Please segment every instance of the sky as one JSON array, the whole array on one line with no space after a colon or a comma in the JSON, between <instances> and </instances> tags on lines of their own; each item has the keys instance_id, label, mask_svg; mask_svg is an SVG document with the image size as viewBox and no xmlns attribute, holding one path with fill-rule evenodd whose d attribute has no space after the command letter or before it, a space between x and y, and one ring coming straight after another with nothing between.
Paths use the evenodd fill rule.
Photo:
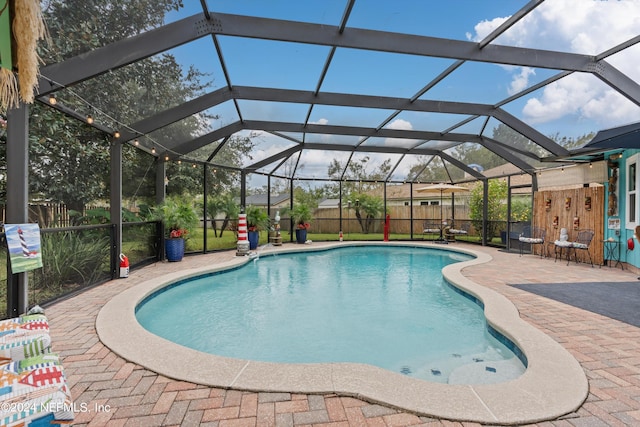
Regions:
<instances>
[{"instance_id":1,"label":"sky","mask_svg":"<svg viewBox=\"0 0 640 427\"><path fill-rule=\"evenodd\" d=\"M499 44L595 55L638 35L640 24L640 0L547 0L492 43ZM529 0L461 0L445 1L401 0L357 0L350 16L347 26L471 41L479 41L526 4ZM504 109L546 135L578 137L587 133L639 121L640 108L591 75L576 73L527 96L506 105ZM291 89L314 90L329 51L328 47L227 37L218 38L233 85L262 86ZM322 86L321 91L410 97L451 64L451 60L345 49L338 49ZM465 102L496 103L559 72L559 71L467 62L441 83L423 95L420 99L445 99ZM208 0L210 11L339 25L344 11L346 0ZM312 123L377 127L392 111L315 107L310 118ZM211 73L213 89L227 85L211 47L211 38L206 38L177 49L173 53L179 60ZM241 101L244 119L263 120L277 118L284 121L304 121L308 106ZM459 116L418 113L403 113L385 127L389 128L426 130L445 129L464 118ZM640 46L635 46L607 58L610 63L636 81L640 81ZM273 136L264 134L259 139L260 157L282 150L283 141L275 141ZM215 127L237 121L237 115L231 105L222 105L214 110L221 118ZM201 12L200 1L186 0L185 9L168 17L168 22ZM305 165L313 170L312 161L325 166L336 154L317 152ZM478 123L470 123L464 131L477 132ZM311 141L321 142L322 137L309 137ZM398 141L374 141L376 145Z\"/></svg>"}]
</instances>

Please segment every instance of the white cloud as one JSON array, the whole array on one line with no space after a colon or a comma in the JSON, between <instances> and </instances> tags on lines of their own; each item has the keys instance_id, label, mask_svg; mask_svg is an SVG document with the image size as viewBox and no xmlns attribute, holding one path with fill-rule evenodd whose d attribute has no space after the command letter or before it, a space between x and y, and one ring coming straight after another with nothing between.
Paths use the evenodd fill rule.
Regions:
<instances>
[{"instance_id":1,"label":"white cloud","mask_svg":"<svg viewBox=\"0 0 640 427\"><path fill-rule=\"evenodd\" d=\"M308 123L312 124L327 125L329 123L328 119L324 118L320 118L319 120L315 121L311 121Z\"/></svg>"},{"instance_id":2,"label":"white cloud","mask_svg":"<svg viewBox=\"0 0 640 427\"><path fill-rule=\"evenodd\" d=\"M535 69L528 67L520 67L520 73L514 76L514 77L510 84L508 91L509 95L512 95L521 91L528 87L529 79L530 76L535 75Z\"/></svg>"},{"instance_id":3,"label":"white cloud","mask_svg":"<svg viewBox=\"0 0 640 427\"><path fill-rule=\"evenodd\" d=\"M497 39L493 43L593 55L601 53L637 35L640 12L640 1L633 0L611 1L597 1L553 0L542 4ZM523 109L523 118L531 124L549 122L570 116L588 118L603 127L613 126L637 120L638 108L631 102L593 76L577 73L548 86L537 96L528 100ZM639 50L630 48L606 60L636 81L640 81L640 67L636 58ZM509 86L509 94L516 93L528 86L532 72L520 67L511 67L512 80ZM480 41L507 18L496 18L478 23L474 28L475 34L466 35L469 40Z\"/></svg>"},{"instance_id":4,"label":"white cloud","mask_svg":"<svg viewBox=\"0 0 640 427\"><path fill-rule=\"evenodd\" d=\"M409 122L405 120L401 119L396 119L390 123L386 126L385 127L389 129L404 130L412 130L413 128L412 124Z\"/></svg>"},{"instance_id":5,"label":"white cloud","mask_svg":"<svg viewBox=\"0 0 640 427\"><path fill-rule=\"evenodd\" d=\"M508 19L510 17L498 17L491 20L484 20L478 23L474 28L476 34L468 33L467 31L466 35L467 39L473 41L479 41L483 39L488 35L495 29Z\"/></svg>"},{"instance_id":6,"label":"white cloud","mask_svg":"<svg viewBox=\"0 0 640 427\"><path fill-rule=\"evenodd\" d=\"M402 138L387 138L383 141L385 146L395 146L406 147L414 145L418 141ZM413 125L409 121L401 119L397 119L385 126L386 129L403 130L413 130Z\"/></svg>"}]
</instances>

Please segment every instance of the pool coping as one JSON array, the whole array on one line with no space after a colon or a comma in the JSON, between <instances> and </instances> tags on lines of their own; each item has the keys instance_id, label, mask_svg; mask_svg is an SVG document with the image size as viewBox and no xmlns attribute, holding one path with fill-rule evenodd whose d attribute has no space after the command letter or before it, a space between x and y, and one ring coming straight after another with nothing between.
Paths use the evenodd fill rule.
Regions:
<instances>
[{"instance_id":1,"label":"pool coping","mask_svg":"<svg viewBox=\"0 0 640 427\"><path fill-rule=\"evenodd\" d=\"M464 267L490 261L492 256L471 249L414 242L342 242L336 243L272 247L262 250L264 254L330 249L336 247L366 245L392 245L428 247L474 255L474 259L449 265L443 269L443 275L450 283L484 303L485 316L492 327L514 343L526 356L528 363L527 371L516 379L501 384L457 385L433 383L413 378L369 365L350 363L286 364L242 360L213 355L181 346L146 331L135 319L135 309L138 303L161 288L183 279L236 267L252 261L251 257L241 257L209 267L189 269L165 275L162 279L147 280L115 296L100 311L96 320L96 329L101 342L121 357L169 378L216 387L252 391L322 394L335 393L392 406L421 415L451 420L476 422L486 424L514 424L533 423L557 418L574 411L582 405L588 394L587 378L579 363L557 342L520 318L516 307L503 295L475 283L462 274Z\"/></svg>"}]
</instances>

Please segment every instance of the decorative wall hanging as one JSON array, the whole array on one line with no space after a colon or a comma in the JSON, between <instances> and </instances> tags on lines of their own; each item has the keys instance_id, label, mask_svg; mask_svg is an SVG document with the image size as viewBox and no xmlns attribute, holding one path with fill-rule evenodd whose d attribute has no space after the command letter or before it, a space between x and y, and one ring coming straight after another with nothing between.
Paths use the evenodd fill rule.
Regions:
<instances>
[{"instance_id":1,"label":"decorative wall hanging","mask_svg":"<svg viewBox=\"0 0 640 427\"><path fill-rule=\"evenodd\" d=\"M611 216L616 215L617 211L617 197L615 193L610 193L608 197L608 206L609 204L608 211L608 215Z\"/></svg>"},{"instance_id":2,"label":"decorative wall hanging","mask_svg":"<svg viewBox=\"0 0 640 427\"><path fill-rule=\"evenodd\" d=\"M609 177L608 184L609 195L608 198L608 210L607 212L609 216L613 216L617 214L617 195L616 195L618 175L617 176L618 164L615 162L609 162L608 164L611 169L611 176Z\"/></svg>"},{"instance_id":3,"label":"decorative wall hanging","mask_svg":"<svg viewBox=\"0 0 640 427\"><path fill-rule=\"evenodd\" d=\"M38 85L39 69L40 58L37 52L37 41L47 39L47 32L42 15L40 2L36 0L27 0L11 1L7 0L0 16L0 53L2 58L0 62L0 109L5 110L18 107L20 99L29 104L34 103L34 92ZM9 17L9 2L14 6ZM17 78L19 78L20 84L18 85ZM13 71L17 71L17 75Z\"/></svg>"},{"instance_id":4,"label":"decorative wall hanging","mask_svg":"<svg viewBox=\"0 0 640 427\"><path fill-rule=\"evenodd\" d=\"M580 221L578 216L575 216L573 219L573 228L574 230L578 230L580 225Z\"/></svg>"},{"instance_id":5,"label":"decorative wall hanging","mask_svg":"<svg viewBox=\"0 0 640 427\"><path fill-rule=\"evenodd\" d=\"M586 211L590 211L591 209L591 196L586 196L585 198L585 202L584 206Z\"/></svg>"},{"instance_id":6,"label":"decorative wall hanging","mask_svg":"<svg viewBox=\"0 0 640 427\"><path fill-rule=\"evenodd\" d=\"M566 197L565 200L565 209L568 210L571 208L571 199L570 197Z\"/></svg>"},{"instance_id":7,"label":"decorative wall hanging","mask_svg":"<svg viewBox=\"0 0 640 427\"><path fill-rule=\"evenodd\" d=\"M551 198L546 198L545 201L545 207L548 212L551 208L551 202L552 202Z\"/></svg>"},{"instance_id":8,"label":"decorative wall hanging","mask_svg":"<svg viewBox=\"0 0 640 427\"><path fill-rule=\"evenodd\" d=\"M553 217L553 221L552 223L554 228L557 228L558 226L559 221L559 217L557 215Z\"/></svg>"}]
</instances>

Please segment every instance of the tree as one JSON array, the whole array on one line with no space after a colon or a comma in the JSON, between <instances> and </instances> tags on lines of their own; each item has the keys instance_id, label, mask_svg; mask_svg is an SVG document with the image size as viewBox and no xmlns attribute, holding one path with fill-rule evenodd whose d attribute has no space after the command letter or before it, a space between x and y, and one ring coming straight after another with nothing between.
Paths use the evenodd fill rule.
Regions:
<instances>
[{"instance_id":1,"label":"tree","mask_svg":"<svg viewBox=\"0 0 640 427\"><path fill-rule=\"evenodd\" d=\"M367 234L373 231L373 227L376 219L379 218L384 208L384 203L381 197L375 196L365 193L354 193L350 195L350 206L354 211L358 222L364 234Z\"/></svg>"},{"instance_id":2,"label":"tree","mask_svg":"<svg viewBox=\"0 0 640 427\"><path fill-rule=\"evenodd\" d=\"M497 179L488 180L488 200L484 200L484 186L482 182L478 182L471 190L470 205L470 217L474 227L482 236L483 232L483 215L485 202L487 204L487 238L491 239L492 237L496 236L498 231L502 228L504 228L502 223L506 221L507 206L505 202L508 194L508 187L506 181Z\"/></svg>"},{"instance_id":3,"label":"tree","mask_svg":"<svg viewBox=\"0 0 640 427\"><path fill-rule=\"evenodd\" d=\"M226 230L230 223L235 222L240 212L240 208L233 194L228 193L226 194L219 195L212 200L209 200L207 204L207 215L211 220L211 224L214 231L214 235L221 238L223 234L224 230ZM224 215L222 224L219 235L217 232L217 217L220 215Z\"/></svg>"},{"instance_id":4,"label":"tree","mask_svg":"<svg viewBox=\"0 0 640 427\"><path fill-rule=\"evenodd\" d=\"M328 168L328 176L333 179L341 180L345 180L343 187L343 193L350 194L353 192L363 192L371 190L376 186L375 181L384 181L388 175L391 169L391 160L387 159L377 166L373 168L370 156L365 156L357 160L351 160L346 166L337 159L333 159Z\"/></svg>"},{"instance_id":5,"label":"tree","mask_svg":"<svg viewBox=\"0 0 640 427\"><path fill-rule=\"evenodd\" d=\"M112 138L79 121L40 104L34 104L30 109L30 190L34 197L67 204L80 212L87 203L109 199L109 146ZM192 68L184 69L171 54L159 54L56 92L59 103L84 114L91 114L97 122L118 131L123 124L134 122L203 94L211 84L204 74ZM44 13L51 36L51 45L42 46L41 55L46 64L56 63L162 25L167 12L182 7L182 0L133 0L128 2L88 0L52 0L46 3ZM155 199L155 157L127 145L123 151L123 196L132 198L132 202L152 203ZM139 139L140 143L149 147L154 144L158 152L162 152L162 141L185 141L211 130L211 120L218 118L205 113L195 115ZM185 193L202 193L202 169L173 162L168 165L172 189ZM242 159L247 158L253 144L249 138L233 137L214 159L222 164L237 167ZM240 175L233 170L211 167L209 171L210 193L215 195L236 185ZM203 147L207 159L214 149Z\"/></svg>"}]
</instances>

